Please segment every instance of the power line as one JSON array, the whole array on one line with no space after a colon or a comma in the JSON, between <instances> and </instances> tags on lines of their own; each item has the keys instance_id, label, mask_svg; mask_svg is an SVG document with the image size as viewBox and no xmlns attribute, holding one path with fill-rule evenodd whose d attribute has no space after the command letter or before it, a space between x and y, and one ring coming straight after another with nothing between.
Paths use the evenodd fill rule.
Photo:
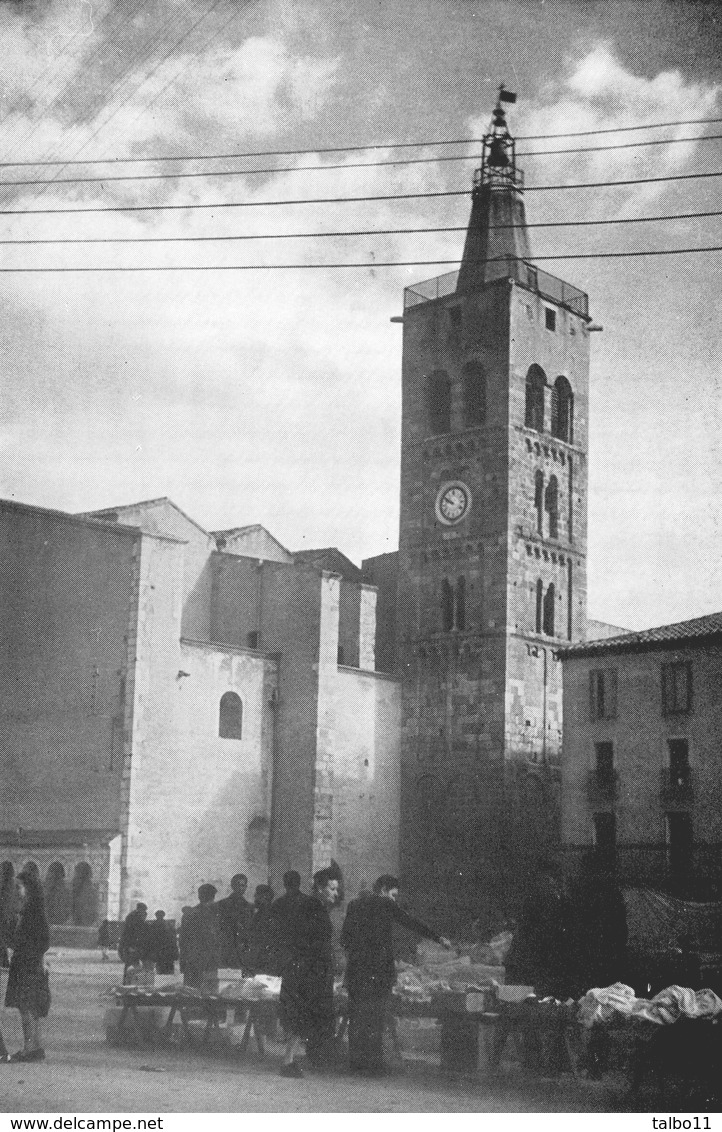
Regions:
<instances>
[{"instance_id":1,"label":"power line","mask_svg":"<svg viewBox=\"0 0 722 1132\"><path fill-rule=\"evenodd\" d=\"M142 57L142 66L145 66L154 49L163 44L166 29L170 28L178 30L183 23L183 14L176 16L172 15L165 20L157 31L146 41L121 73L104 90L91 107L75 125L76 131L81 124L89 123L93 118L97 109L112 90L114 99L120 87L122 88L123 79L127 76L137 62ZM188 37L203 20L216 9L223 0L213 0L213 2L199 18L193 22L172 46L124 97L94 131L72 154L73 159L88 146L117 114L127 101L135 95ZM44 186L61 180L53 177L50 182L44 182ZM65 168L65 164L61 163L60 173Z\"/></svg>"},{"instance_id":2,"label":"power line","mask_svg":"<svg viewBox=\"0 0 722 1132\"><path fill-rule=\"evenodd\" d=\"M152 205L98 206L77 208L0 210L0 215L83 214L111 212L133 212L288 206L295 205L336 204L383 201L457 197L470 195L470 189L419 193L386 194L365 196L330 198L296 198L288 200L273 200ZM604 188L711 178L722 176L722 171L680 174L659 177L626 179L616 181L586 182L579 183L525 186L525 192L596 188Z\"/></svg>"},{"instance_id":3,"label":"power line","mask_svg":"<svg viewBox=\"0 0 722 1132\"><path fill-rule=\"evenodd\" d=\"M427 140L403 143L390 141L365 145L255 151L214 154L172 155L144 157L114 157L79 160L28 160L13 162L0 162L0 167L40 167L50 165L90 165L116 163L125 164L203 160L220 160L358 152L386 149L431 148L446 146L481 144L483 137L441 140ZM721 117L653 123L642 125L563 133L519 136L516 141L535 141L622 133L650 129L692 125L718 124L722 121ZM568 150L558 152L584 152L584 150ZM677 139L660 139L660 144L664 141ZM618 147L610 146L605 148L613 149Z\"/></svg>"},{"instance_id":4,"label":"power line","mask_svg":"<svg viewBox=\"0 0 722 1132\"><path fill-rule=\"evenodd\" d=\"M115 20L116 10L111 7L93 28L93 32L99 32L103 25L123 22L127 24L149 0L139 0L135 8L130 11L124 10ZM63 57L68 51L74 39L83 34L82 29L78 29L71 37L53 61L45 68L23 94L27 100L39 83ZM86 72L89 67L102 52L112 38L113 29L111 25L106 36L92 52L83 59L83 67ZM49 113L67 91L71 82L67 82L47 104L38 110L35 119L46 120ZM17 100L0 120L1 126L15 113L21 114L22 103ZM49 80L34 100L36 107L52 85ZM27 140L35 131L34 127L20 140ZM79 59L71 58L64 63L78 63ZM78 58L82 53L83 43L81 43ZM64 69L64 65L58 69L58 74Z\"/></svg>"},{"instance_id":5,"label":"power line","mask_svg":"<svg viewBox=\"0 0 722 1132\"><path fill-rule=\"evenodd\" d=\"M657 128L666 128L687 125L693 125L710 124L722 122L722 118L709 118L707 119L696 119L680 121L670 121L621 127L613 127L591 130L569 132L557 134L544 134L520 136L515 140L520 141L548 140L556 138L592 136L613 133L622 133Z\"/></svg>"},{"instance_id":6,"label":"power line","mask_svg":"<svg viewBox=\"0 0 722 1132\"><path fill-rule=\"evenodd\" d=\"M300 166L223 170L207 170L176 173L170 172L146 174L125 174L96 177L78 177L5 181L0 181L0 188L48 185L104 183L113 182L194 179L206 177L230 177L308 172L312 173L386 167L465 161L479 161L478 155L468 154L364 162L340 163L313 166L305 165ZM666 139L599 147L591 147L520 153L519 157L542 157L562 154L595 153L647 146L701 141L722 140L722 134L714 135L700 135L690 138ZM83 162L67 162L66 166Z\"/></svg>"},{"instance_id":7,"label":"power line","mask_svg":"<svg viewBox=\"0 0 722 1132\"><path fill-rule=\"evenodd\" d=\"M87 147L118 113L128 100L134 96L156 73L160 68L177 50L180 46L206 18L214 12L223 0L214 0L207 9L192 23L172 46L157 62L152 68L141 80L120 102L106 119L102 122L85 142L76 151L73 157ZM163 27L167 26L168 20ZM179 20L177 26L181 25Z\"/></svg>"},{"instance_id":8,"label":"power line","mask_svg":"<svg viewBox=\"0 0 722 1132\"><path fill-rule=\"evenodd\" d=\"M603 146L594 146L528 151L520 151L516 157L541 157L553 155L589 153L601 153L623 149L640 148L652 146L678 144L692 142L718 140L722 139L722 134L703 134L690 137L676 138L663 138L634 142L622 143Z\"/></svg>"},{"instance_id":9,"label":"power line","mask_svg":"<svg viewBox=\"0 0 722 1132\"><path fill-rule=\"evenodd\" d=\"M131 121L129 125L132 126L142 114L147 114L156 101L163 96L170 87L185 73L189 65L187 61L179 69L142 108ZM207 37L202 46L197 49L192 58L196 57L202 52L233 22L240 16L240 6L235 6L229 17Z\"/></svg>"},{"instance_id":10,"label":"power line","mask_svg":"<svg viewBox=\"0 0 722 1132\"><path fill-rule=\"evenodd\" d=\"M88 121L110 93L121 83L123 78L140 60L142 54L156 38L159 33L155 32L133 55L120 73L103 88L79 120L75 121L69 135L71 137L80 124ZM74 79L72 75L65 84L41 110L33 124L15 144L14 149L27 144L57 106L62 107L64 97L71 88ZM109 28L106 36L100 40L93 50L83 61L84 67L89 70L98 60L104 69L115 54L118 59L117 37L113 34L116 28ZM140 0L130 12L126 8L118 22L132 27L134 18L140 10L148 4L148 0ZM63 163L54 157L49 160L49 164ZM58 149L51 145L46 151L46 155L53 149ZM161 28L166 28L169 21L165 21Z\"/></svg>"},{"instance_id":11,"label":"power line","mask_svg":"<svg viewBox=\"0 0 722 1132\"><path fill-rule=\"evenodd\" d=\"M245 265L114 266L102 267L44 267L0 268L0 273L87 273L213 271L233 271L333 269L408 267L460 265L459 257L451 260L440 259L426 260L379 262L372 261L340 263L253 264ZM529 263L533 264L540 261L584 260L709 253L722 251L722 246L707 247L594 253L578 253L535 256ZM506 262L508 257L499 257L484 261L485 263Z\"/></svg>"},{"instance_id":12,"label":"power line","mask_svg":"<svg viewBox=\"0 0 722 1132\"><path fill-rule=\"evenodd\" d=\"M213 242L332 238L364 236L449 233L466 232L468 225L394 229L380 229L313 232L253 234L208 236L140 237L115 237L0 239L0 245L40 245L129 244ZM722 215L722 211L592 220L541 222L525 224L500 224L490 226L490 231L517 229L534 229L600 226L616 224L629 224L717 217Z\"/></svg>"},{"instance_id":13,"label":"power line","mask_svg":"<svg viewBox=\"0 0 722 1132\"><path fill-rule=\"evenodd\" d=\"M300 199L285 201L232 202L184 204L116 206L98 206L78 208L0 210L0 215L24 216L42 214L46 215L63 214L74 214L161 211L194 210L301 204L352 203L386 200L431 198L436 197L469 196L469 190L465 190L408 194L388 194L380 196L368 196L337 198Z\"/></svg>"}]
</instances>

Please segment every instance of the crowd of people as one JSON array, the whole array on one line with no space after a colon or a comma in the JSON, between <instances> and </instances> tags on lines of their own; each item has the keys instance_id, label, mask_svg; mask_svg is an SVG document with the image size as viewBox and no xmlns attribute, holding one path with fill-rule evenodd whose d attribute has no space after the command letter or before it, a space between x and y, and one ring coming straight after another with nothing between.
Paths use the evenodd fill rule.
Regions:
<instances>
[{"instance_id":1,"label":"crowd of people","mask_svg":"<svg viewBox=\"0 0 722 1132\"><path fill-rule=\"evenodd\" d=\"M302 893L300 873L290 870L283 878L285 893L277 899L269 884L257 885L252 904L246 898L248 878L240 872L231 879L229 895L218 901L215 885L201 884L196 906L183 908L178 932L160 909L149 922L147 905L139 902L123 923L117 952L124 964L124 982L137 982L143 969L172 976L178 961L184 984L208 995L217 991L220 968L237 969L243 977L261 974L281 977L279 1019L287 1037L281 1074L302 1077L301 1052L313 1068L336 1062L334 983L336 967L330 909L342 900L340 873L333 866L315 873L310 894ZM599 858L590 854L573 886L565 891L556 868L543 864L522 908L505 963L507 983L535 987L538 997L575 998L591 988L620 980L626 969L627 926L623 897ZM387 873L348 905L339 941L346 953L345 982L348 999L349 1070L360 1074L384 1075L383 1038L389 1002L396 976L393 932L395 924L450 949L451 943L398 907L399 879ZM5 1005L20 1010L24 1047L10 1056L0 1034L0 1062L44 1060L39 1021L49 1013L50 993L44 958L50 939L40 876L28 867L16 877L11 889L0 893L0 952L11 950ZM110 924L101 925L98 942L107 956Z\"/></svg>"},{"instance_id":2,"label":"crowd of people","mask_svg":"<svg viewBox=\"0 0 722 1132\"><path fill-rule=\"evenodd\" d=\"M284 895L275 900L273 889L266 884L256 886L253 905L246 899L247 877L240 873L232 878L230 895L216 902L217 890L211 883L199 886L197 906L183 908L177 942L161 911L156 913L156 923L147 923L147 905L140 904L125 918L118 952L125 965L124 978L135 978L138 966L153 967L160 973L163 960L173 965L177 957L185 985L206 993L217 991L219 968L236 968L246 976L258 974L281 976L279 1019L286 1036L281 1075L299 1078L303 1073L300 1061L304 1049L307 1064L315 1068L335 1064L334 953L330 909L341 900L340 875L330 867L314 874L311 895L301 892L301 875L292 869L283 876ZM349 1069L360 1074L380 1075L386 1072L382 1058L383 1034L389 998L395 979L393 923L450 948L451 944L397 906L399 879L387 874L378 879L372 892L359 896L349 904L340 940L347 953L346 977L349 1018Z\"/></svg>"}]
</instances>

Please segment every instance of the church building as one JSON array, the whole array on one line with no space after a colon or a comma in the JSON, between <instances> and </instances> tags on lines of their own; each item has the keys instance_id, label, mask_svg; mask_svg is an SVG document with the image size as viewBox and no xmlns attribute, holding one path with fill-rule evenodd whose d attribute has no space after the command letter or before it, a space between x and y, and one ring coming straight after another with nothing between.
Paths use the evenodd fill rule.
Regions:
<instances>
[{"instance_id":1,"label":"church building","mask_svg":"<svg viewBox=\"0 0 722 1132\"><path fill-rule=\"evenodd\" d=\"M213 883L223 895L234 872L247 872L251 887L269 880L279 889L284 870L296 868L307 883L313 871L336 860L349 890L356 891L398 864L399 688L395 678L375 671L375 591L350 561L335 548L292 555L259 525L209 533L166 498L80 516L2 501L0 507L0 881L32 862L41 874L52 922L85 924L122 918L139 899L176 917L203 881Z\"/></svg>"},{"instance_id":2,"label":"church building","mask_svg":"<svg viewBox=\"0 0 722 1132\"><path fill-rule=\"evenodd\" d=\"M450 925L479 911L481 901L506 907L537 857L558 847L562 696L560 647L586 639L587 458L590 319L586 294L532 264L522 180L503 105L516 97L502 90L482 150L461 269L405 289L402 377L401 509L399 551L364 561L361 571L335 548L291 554L260 526L208 532L165 498L77 516L7 502L0 505L0 777L0 862L8 872L32 860L40 870L56 922L119 918L139 899L176 915L203 880L226 892L231 874L244 870L254 885L296 867L305 878L334 859L342 869L348 897L385 872L398 870L418 912Z\"/></svg>"}]
</instances>

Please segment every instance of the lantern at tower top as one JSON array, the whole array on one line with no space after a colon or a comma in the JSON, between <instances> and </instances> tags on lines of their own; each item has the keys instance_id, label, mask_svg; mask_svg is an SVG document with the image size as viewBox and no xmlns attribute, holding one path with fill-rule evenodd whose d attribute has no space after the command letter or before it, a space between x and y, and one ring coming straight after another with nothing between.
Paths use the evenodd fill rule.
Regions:
<instances>
[{"instance_id":1,"label":"lantern at tower top","mask_svg":"<svg viewBox=\"0 0 722 1132\"><path fill-rule=\"evenodd\" d=\"M512 104L516 102L516 94L506 89L501 85L489 128L482 141L482 158L481 167L475 172L474 187L478 188L484 185L501 188L512 187L523 191L523 173L516 165L515 141L508 129L504 104Z\"/></svg>"}]
</instances>

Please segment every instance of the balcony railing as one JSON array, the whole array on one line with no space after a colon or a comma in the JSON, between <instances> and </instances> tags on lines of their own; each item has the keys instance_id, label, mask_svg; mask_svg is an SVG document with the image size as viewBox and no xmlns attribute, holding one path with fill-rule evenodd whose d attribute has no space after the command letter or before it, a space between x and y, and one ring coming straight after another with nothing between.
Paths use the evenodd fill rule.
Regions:
<instances>
[{"instance_id":1,"label":"balcony railing","mask_svg":"<svg viewBox=\"0 0 722 1132\"><path fill-rule=\"evenodd\" d=\"M589 774L587 792L590 805L606 804L615 802L618 796L619 782L616 771L602 771L594 769Z\"/></svg>"},{"instance_id":2,"label":"balcony railing","mask_svg":"<svg viewBox=\"0 0 722 1132\"><path fill-rule=\"evenodd\" d=\"M540 269L529 262L511 257L489 261L484 266L484 278L486 284L507 278L551 301L568 308L584 318L588 318L588 295L580 290ZM404 309L455 294L459 273L455 271L413 285L404 290Z\"/></svg>"},{"instance_id":3,"label":"balcony railing","mask_svg":"<svg viewBox=\"0 0 722 1132\"><path fill-rule=\"evenodd\" d=\"M673 809L679 806L688 806L694 802L694 784L691 770L673 774L671 768L667 767L662 770L660 785L660 805L666 809Z\"/></svg>"}]
</instances>

